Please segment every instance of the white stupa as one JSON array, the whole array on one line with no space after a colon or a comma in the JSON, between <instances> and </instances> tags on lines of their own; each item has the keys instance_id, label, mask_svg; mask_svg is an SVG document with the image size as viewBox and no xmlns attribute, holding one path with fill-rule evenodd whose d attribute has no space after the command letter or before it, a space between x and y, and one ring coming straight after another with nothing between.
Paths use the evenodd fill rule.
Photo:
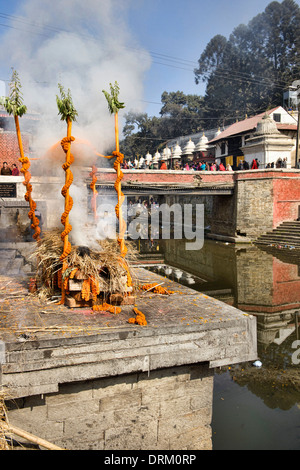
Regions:
<instances>
[{"instance_id":1,"label":"white stupa","mask_svg":"<svg viewBox=\"0 0 300 470\"><path fill-rule=\"evenodd\" d=\"M145 161L146 159L146 164L149 166L151 164L152 160L152 156L149 152L146 154Z\"/></svg>"},{"instance_id":2,"label":"white stupa","mask_svg":"<svg viewBox=\"0 0 300 470\"><path fill-rule=\"evenodd\" d=\"M201 152L205 152L206 151L208 147L208 143L209 141L207 137L205 135L203 131L203 134L199 141L195 147L195 151Z\"/></svg>"},{"instance_id":3,"label":"white stupa","mask_svg":"<svg viewBox=\"0 0 300 470\"><path fill-rule=\"evenodd\" d=\"M162 154L162 160L168 161L171 157L171 150L167 147L165 147Z\"/></svg>"},{"instance_id":4,"label":"white stupa","mask_svg":"<svg viewBox=\"0 0 300 470\"><path fill-rule=\"evenodd\" d=\"M175 159L180 159L182 154L182 150L178 143L177 143L173 149L172 150L172 158Z\"/></svg>"},{"instance_id":5,"label":"white stupa","mask_svg":"<svg viewBox=\"0 0 300 470\"><path fill-rule=\"evenodd\" d=\"M189 140L185 146L182 153L184 155L192 155L195 150L195 146L194 142L190 139Z\"/></svg>"},{"instance_id":6,"label":"white stupa","mask_svg":"<svg viewBox=\"0 0 300 470\"><path fill-rule=\"evenodd\" d=\"M152 162L155 167L157 168L161 159L161 155L158 151L157 149L157 152L154 154Z\"/></svg>"}]
</instances>

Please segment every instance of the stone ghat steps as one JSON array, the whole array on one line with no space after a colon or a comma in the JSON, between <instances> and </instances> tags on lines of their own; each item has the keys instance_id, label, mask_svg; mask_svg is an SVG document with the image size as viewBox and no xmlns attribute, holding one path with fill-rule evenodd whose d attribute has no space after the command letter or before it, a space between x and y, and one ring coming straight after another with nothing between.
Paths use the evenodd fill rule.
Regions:
<instances>
[{"instance_id":1,"label":"stone ghat steps","mask_svg":"<svg viewBox=\"0 0 300 470\"><path fill-rule=\"evenodd\" d=\"M256 245L271 246L276 246L282 248L286 248L292 250L300 250L300 221L293 221L291 222L285 222L283 223L275 229L265 234L260 236L255 242Z\"/></svg>"},{"instance_id":2,"label":"stone ghat steps","mask_svg":"<svg viewBox=\"0 0 300 470\"><path fill-rule=\"evenodd\" d=\"M31 267L25 263L24 257L20 255L18 251L14 249L0 249L0 274L8 276L13 275L25 274L31 271Z\"/></svg>"}]
</instances>

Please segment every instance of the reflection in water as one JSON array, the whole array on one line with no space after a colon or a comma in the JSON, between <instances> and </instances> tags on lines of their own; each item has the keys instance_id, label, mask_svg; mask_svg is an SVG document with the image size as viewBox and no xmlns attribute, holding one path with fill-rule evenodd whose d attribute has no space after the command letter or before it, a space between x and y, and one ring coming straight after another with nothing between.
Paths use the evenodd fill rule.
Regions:
<instances>
[{"instance_id":1,"label":"reflection in water","mask_svg":"<svg viewBox=\"0 0 300 470\"><path fill-rule=\"evenodd\" d=\"M299 364L293 362L295 358L300 358L300 352L295 357L295 345L300 338L300 264L299 259L279 253L269 253L251 245L237 246L207 240L200 251L185 251L185 240L159 240L159 253L164 256L165 263L151 268L172 279L207 294L257 317L258 353L263 366L258 369L251 364L240 364L216 373L215 380L213 423L213 432L214 448L235 449L300 449L300 383ZM141 248L148 251L145 245Z\"/></svg>"}]
</instances>

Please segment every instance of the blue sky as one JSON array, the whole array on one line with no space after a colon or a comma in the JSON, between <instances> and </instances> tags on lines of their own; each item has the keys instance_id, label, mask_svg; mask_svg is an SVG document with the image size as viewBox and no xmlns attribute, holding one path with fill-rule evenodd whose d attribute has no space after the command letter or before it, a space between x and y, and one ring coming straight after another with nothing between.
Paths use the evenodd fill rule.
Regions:
<instances>
[{"instance_id":1,"label":"blue sky","mask_svg":"<svg viewBox=\"0 0 300 470\"><path fill-rule=\"evenodd\" d=\"M144 90L142 99L145 103L145 110L150 115L158 115L160 108L159 104L162 93L180 90L187 94L204 94L205 90L204 85L195 85L193 69L197 65L197 61L210 39L218 33L228 37L235 27L242 23L248 23L253 17L262 12L271 0L216 0L212 1L202 0L123 0L127 7L122 10L123 20L126 24L130 37L130 43L149 51L152 59L151 65L144 77ZM24 13L21 7L26 6L27 0L0 0L0 39L9 30L10 21L1 15L11 15L20 16ZM105 3L115 0L95 0L95 5L101 9ZM11 64L2 64L0 73L5 75L5 70L9 71ZM52 0L52 4L65 2L69 2L72 0ZM40 0L41 5L48 0ZM0 76L1 79L7 79L7 76ZM121 0L115 4L122 5ZM33 0L38 5L38 0ZM300 5L300 0L295 1ZM37 20L39 19L37 8Z\"/></svg>"},{"instance_id":2,"label":"blue sky","mask_svg":"<svg viewBox=\"0 0 300 470\"><path fill-rule=\"evenodd\" d=\"M163 91L182 91L186 94L204 94L206 85L195 85L192 63L196 63L210 39L218 33L228 37L235 27L242 23L246 24L257 14L262 13L271 0L215 0L211 1L197 0L140 0L133 3L129 23L134 33L142 45L150 51L190 61L185 65L157 58L153 59L153 64L146 80L145 95L145 100L159 102ZM157 114L161 106L148 104L149 114ZM179 68L162 65L155 62L172 65ZM187 69L182 71L180 67ZM300 1L295 2L300 5Z\"/></svg>"}]
</instances>

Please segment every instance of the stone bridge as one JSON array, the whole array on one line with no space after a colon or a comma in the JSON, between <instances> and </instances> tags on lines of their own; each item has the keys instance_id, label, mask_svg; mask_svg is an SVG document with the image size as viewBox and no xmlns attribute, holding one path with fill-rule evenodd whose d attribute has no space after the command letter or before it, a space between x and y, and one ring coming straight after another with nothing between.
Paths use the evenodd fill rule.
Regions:
<instances>
[{"instance_id":1,"label":"stone bridge","mask_svg":"<svg viewBox=\"0 0 300 470\"><path fill-rule=\"evenodd\" d=\"M232 241L248 241L272 230L284 222L297 220L300 215L300 170L279 169L229 172L206 172L164 170L123 170L122 190L126 196L136 197L153 195L161 202L166 202L170 204L181 203L205 204L205 226L210 228L211 237ZM16 229L18 224L24 226L28 225L27 208L24 199L25 189L22 176L14 177L0 176L0 226L4 239L6 239L6 230ZM33 176L31 180L35 200L44 220L44 229L59 225L58 207L60 203L63 174L61 177ZM116 195L114 184L116 180L116 172L112 169L98 169L97 178L97 188L100 202L101 195ZM83 194L81 200L81 207L85 214L90 210L90 168L79 169L83 178L82 184Z\"/></svg>"},{"instance_id":2,"label":"stone bridge","mask_svg":"<svg viewBox=\"0 0 300 470\"><path fill-rule=\"evenodd\" d=\"M144 195L161 195L171 204L175 202L187 202L201 203L205 204L207 220L205 224L210 226L211 234L217 238L232 241L249 241L279 226L282 222L296 220L300 215L300 170L282 169L265 169L230 172L209 172L162 170L123 170L122 188L125 195L131 196ZM98 173L98 191L114 191L115 171L106 169Z\"/></svg>"},{"instance_id":3,"label":"stone bridge","mask_svg":"<svg viewBox=\"0 0 300 470\"><path fill-rule=\"evenodd\" d=\"M211 172L185 171L164 170L123 170L122 189L125 195L154 194L159 195L179 193L182 194L208 195L233 195L235 184L233 172L229 173ZM113 190L116 175L114 170L102 169L97 175L98 179L97 185L99 190L104 190L108 191Z\"/></svg>"}]
</instances>

